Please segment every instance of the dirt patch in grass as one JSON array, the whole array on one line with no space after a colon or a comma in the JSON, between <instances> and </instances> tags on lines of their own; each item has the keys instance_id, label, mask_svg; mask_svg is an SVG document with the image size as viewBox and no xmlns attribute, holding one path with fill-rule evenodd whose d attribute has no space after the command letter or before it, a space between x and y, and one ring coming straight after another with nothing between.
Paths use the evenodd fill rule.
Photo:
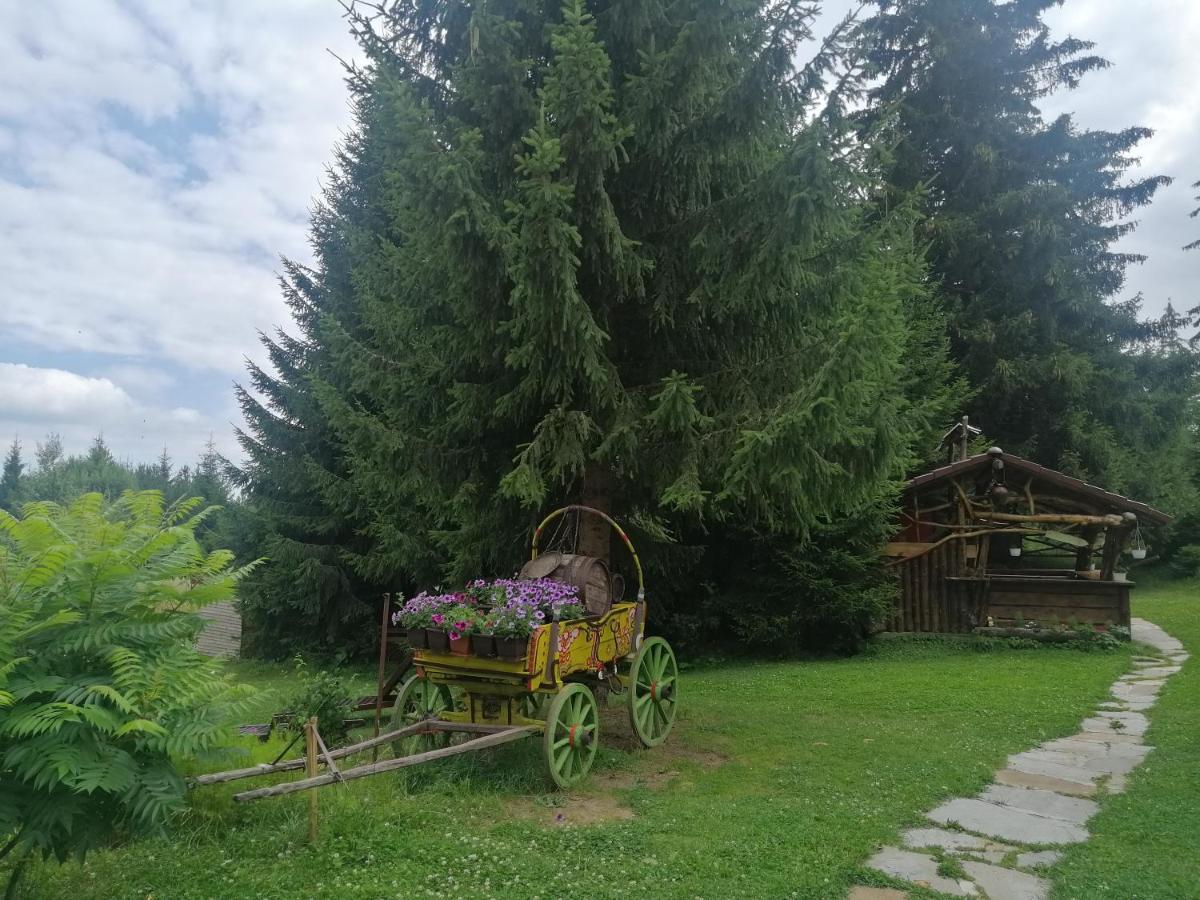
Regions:
<instances>
[{"instance_id":1,"label":"dirt patch in grass","mask_svg":"<svg viewBox=\"0 0 1200 900\"><path fill-rule=\"evenodd\" d=\"M507 817L537 822L548 827L570 827L594 825L634 819L634 811L611 793L590 793L553 794L535 798L516 798L505 804L505 813Z\"/></svg>"}]
</instances>

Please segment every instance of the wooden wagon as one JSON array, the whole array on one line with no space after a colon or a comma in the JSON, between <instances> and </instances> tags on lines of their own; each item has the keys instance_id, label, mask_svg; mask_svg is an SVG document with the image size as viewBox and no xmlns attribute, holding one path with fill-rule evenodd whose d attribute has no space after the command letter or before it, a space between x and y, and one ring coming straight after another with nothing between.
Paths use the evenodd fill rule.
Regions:
<instances>
[{"instance_id":1,"label":"wooden wagon","mask_svg":"<svg viewBox=\"0 0 1200 900\"><path fill-rule=\"evenodd\" d=\"M551 512L534 533L532 559L539 559L538 540L547 523L568 512L597 515L609 523L630 553L639 580L636 598L601 604L605 611L581 618L545 623L534 629L519 660L457 655L428 649L416 650L413 661L415 671L401 688L394 705L393 728L404 729L423 723L436 730L448 725L464 730L486 730L493 734L541 733L548 771L555 784L567 787L585 776L594 759L599 737L599 695L623 694L632 727L641 743L648 747L662 743L673 726L677 708L678 670L673 651L663 638L644 639L645 599L640 561L626 533L608 515L588 507L572 506Z\"/></svg>"},{"instance_id":2,"label":"wooden wagon","mask_svg":"<svg viewBox=\"0 0 1200 900\"><path fill-rule=\"evenodd\" d=\"M538 735L549 774L554 783L566 788L586 776L595 758L600 736L599 698L614 694L623 697L633 731L645 747L662 744L674 725L678 702L678 668L672 648L661 637L644 638L646 604L641 565L630 539L619 525L603 512L582 506L569 506L552 512L534 531L532 561L540 560L539 539L548 522L566 514L598 516L610 525L630 553L637 579L636 597L596 596L597 584L584 584L585 602L591 612L578 618L548 622L533 629L517 659L457 654L423 648L403 657L401 672L412 670L395 695L391 731L379 734L379 714L392 679L385 679L388 632L386 625L380 659L380 688L375 699L377 735L351 746L329 751L313 727L308 758L195 777L194 784L211 784L307 767L308 778L234 794L239 802L286 794L403 768ZM396 756L348 769L339 769L336 760L391 743ZM576 558L566 567L549 566L549 570L578 571ZM318 752L328 771L317 775L315 764Z\"/></svg>"}]
</instances>

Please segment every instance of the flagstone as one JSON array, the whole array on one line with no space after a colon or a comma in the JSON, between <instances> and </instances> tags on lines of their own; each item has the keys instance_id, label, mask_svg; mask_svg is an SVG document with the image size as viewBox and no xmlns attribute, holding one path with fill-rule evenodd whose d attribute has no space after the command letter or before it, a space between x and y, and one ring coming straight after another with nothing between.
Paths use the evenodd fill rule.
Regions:
<instances>
[{"instance_id":1,"label":"flagstone","mask_svg":"<svg viewBox=\"0 0 1200 900\"><path fill-rule=\"evenodd\" d=\"M1099 811L1099 805L1093 800L1063 796L1052 791L996 785L991 785L980 795L980 799L990 803L998 804L1081 825Z\"/></svg>"},{"instance_id":2,"label":"flagstone","mask_svg":"<svg viewBox=\"0 0 1200 900\"><path fill-rule=\"evenodd\" d=\"M1046 850L1048 851L1035 851L1020 853L1016 859L1016 864L1023 868L1046 867L1053 866L1061 859L1063 854L1059 851Z\"/></svg>"},{"instance_id":3,"label":"flagstone","mask_svg":"<svg viewBox=\"0 0 1200 900\"><path fill-rule=\"evenodd\" d=\"M1082 765L1068 765L1054 759L1047 759L1045 755L1039 756L1032 751L1009 758L1008 769L1036 775L1043 775L1081 784L1085 784L1097 778L1099 773L1087 770Z\"/></svg>"},{"instance_id":4,"label":"flagstone","mask_svg":"<svg viewBox=\"0 0 1200 900\"><path fill-rule=\"evenodd\" d=\"M1081 732L1065 738L1074 741L1114 744L1120 743L1134 745L1143 745L1143 738L1138 735L1120 733L1088 732Z\"/></svg>"},{"instance_id":5,"label":"flagstone","mask_svg":"<svg viewBox=\"0 0 1200 900\"><path fill-rule=\"evenodd\" d=\"M952 853L966 851L980 853L999 852L1001 856L1018 848L979 836L937 828L912 828L904 831L901 836L904 843L908 848L917 849L933 847Z\"/></svg>"},{"instance_id":6,"label":"flagstone","mask_svg":"<svg viewBox=\"0 0 1200 900\"><path fill-rule=\"evenodd\" d=\"M1095 783L1070 780L1058 777L1009 769L997 771L994 777L995 783L1017 787L1024 787L1051 790L1061 794L1080 796L1091 796L1097 793L1099 789Z\"/></svg>"},{"instance_id":7,"label":"flagstone","mask_svg":"<svg viewBox=\"0 0 1200 900\"><path fill-rule=\"evenodd\" d=\"M1101 733L1115 733L1139 736L1143 735L1146 729L1145 718L1141 713L1133 712L1122 712L1105 710L1098 712L1096 716L1084 720L1081 727L1085 731ZM1143 724L1113 717L1139 716Z\"/></svg>"},{"instance_id":8,"label":"flagstone","mask_svg":"<svg viewBox=\"0 0 1200 900\"><path fill-rule=\"evenodd\" d=\"M1055 739L1043 745L1041 749L1066 752L1081 756L1089 756L1093 758L1101 758L1109 756L1142 760L1154 748L1144 744L1107 743L1088 741L1079 741L1071 738Z\"/></svg>"},{"instance_id":9,"label":"flagstone","mask_svg":"<svg viewBox=\"0 0 1200 900\"><path fill-rule=\"evenodd\" d=\"M867 866L895 878L903 879L954 896L968 897L978 895L977 888L968 880L953 879L938 874L938 860L931 856L893 847L885 847L866 862Z\"/></svg>"},{"instance_id":10,"label":"flagstone","mask_svg":"<svg viewBox=\"0 0 1200 900\"><path fill-rule=\"evenodd\" d=\"M989 900L1044 900L1049 896L1050 884L1044 879L1016 870L977 862L965 861L963 867L967 874L982 888Z\"/></svg>"},{"instance_id":11,"label":"flagstone","mask_svg":"<svg viewBox=\"0 0 1200 900\"><path fill-rule=\"evenodd\" d=\"M926 814L928 819L943 824L955 824L964 829L1006 840L1024 843L1049 844L1079 843L1087 839L1088 833L1082 826L1062 820L1050 818L1033 813L971 798L954 798Z\"/></svg>"}]
</instances>

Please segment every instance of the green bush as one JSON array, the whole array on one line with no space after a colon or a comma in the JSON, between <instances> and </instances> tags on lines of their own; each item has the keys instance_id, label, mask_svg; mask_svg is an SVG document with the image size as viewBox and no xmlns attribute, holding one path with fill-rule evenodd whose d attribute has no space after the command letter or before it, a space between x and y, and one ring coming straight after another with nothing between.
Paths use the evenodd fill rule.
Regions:
<instances>
[{"instance_id":1,"label":"green bush","mask_svg":"<svg viewBox=\"0 0 1200 900\"><path fill-rule=\"evenodd\" d=\"M285 707L298 726L311 717L317 717L319 732L328 747L334 747L346 741L350 730L345 722L355 698L347 682L331 672L321 671L306 675L306 665L301 658L296 658L296 673L301 680L299 689L288 699Z\"/></svg>"},{"instance_id":2,"label":"green bush","mask_svg":"<svg viewBox=\"0 0 1200 900\"><path fill-rule=\"evenodd\" d=\"M1175 550L1169 563L1169 570L1178 577L1187 578L1200 576L1200 544L1186 544Z\"/></svg>"},{"instance_id":3,"label":"green bush","mask_svg":"<svg viewBox=\"0 0 1200 900\"><path fill-rule=\"evenodd\" d=\"M236 583L247 569L232 570L228 551L205 552L196 540L196 530L215 508L200 509L200 499L182 500L166 508L159 492L128 492L110 504L98 493L85 494L67 507L47 502L26 504L19 518L0 510L0 856L15 852L23 861L31 851L63 860L127 834L159 831L182 798L186 787L174 761L213 750L225 742L227 724L244 710L249 689L230 684L193 644L204 623L196 610L233 597Z\"/></svg>"}]
</instances>

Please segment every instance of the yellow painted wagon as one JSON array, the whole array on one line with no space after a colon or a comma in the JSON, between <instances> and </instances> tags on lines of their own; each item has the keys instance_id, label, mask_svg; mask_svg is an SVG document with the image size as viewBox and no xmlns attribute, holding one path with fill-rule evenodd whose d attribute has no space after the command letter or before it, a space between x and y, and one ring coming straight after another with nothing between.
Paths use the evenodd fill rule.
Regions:
<instances>
[{"instance_id":1,"label":"yellow painted wagon","mask_svg":"<svg viewBox=\"0 0 1200 900\"><path fill-rule=\"evenodd\" d=\"M568 506L551 513L535 530L529 577L544 577L539 566L539 538L548 522L568 513L595 515L609 523L630 553L637 576L636 598L592 596L593 583L586 584L584 603L591 613L577 618L538 625L511 659L417 649L413 658L413 672L396 695L393 729L379 735L379 714L385 691L383 676L388 635L385 604L375 736L352 745L331 750L324 745L314 718L306 725L307 757L198 776L191 783L204 785L306 769L309 777L236 793L234 800L244 802L340 783L539 735L551 779L561 787L574 785L588 773L596 755L600 734L599 695L623 697L634 733L647 748L664 742L675 721L678 703L678 669L672 648L660 637L644 638L646 602L640 561L626 533L608 515L588 507ZM395 756L342 770L337 761L391 743L396 750ZM568 568L600 561L569 555Z\"/></svg>"},{"instance_id":2,"label":"yellow painted wagon","mask_svg":"<svg viewBox=\"0 0 1200 900\"><path fill-rule=\"evenodd\" d=\"M424 734L426 747L437 737L459 731L484 735L460 745L431 751L440 755L465 748L483 739L540 734L549 774L558 786L570 786L586 776L596 755L600 729L598 696L623 695L632 727L642 744L649 747L663 743L675 722L678 700L678 669L673 650L663 638L644 638L646 602L640 561L626 532L605 513L585 506L568 506L552 512L534 531L531 560L539 559L539 539L548 522L567 513L595 515L609 523L630 553L637 576L637 596L630 601L618 596L600 614L539 625L531 634L519 659L509 660L420 649L414 655L415 673L400 687L394 707L393 730Z\"/></svg>"}]
</instances>

